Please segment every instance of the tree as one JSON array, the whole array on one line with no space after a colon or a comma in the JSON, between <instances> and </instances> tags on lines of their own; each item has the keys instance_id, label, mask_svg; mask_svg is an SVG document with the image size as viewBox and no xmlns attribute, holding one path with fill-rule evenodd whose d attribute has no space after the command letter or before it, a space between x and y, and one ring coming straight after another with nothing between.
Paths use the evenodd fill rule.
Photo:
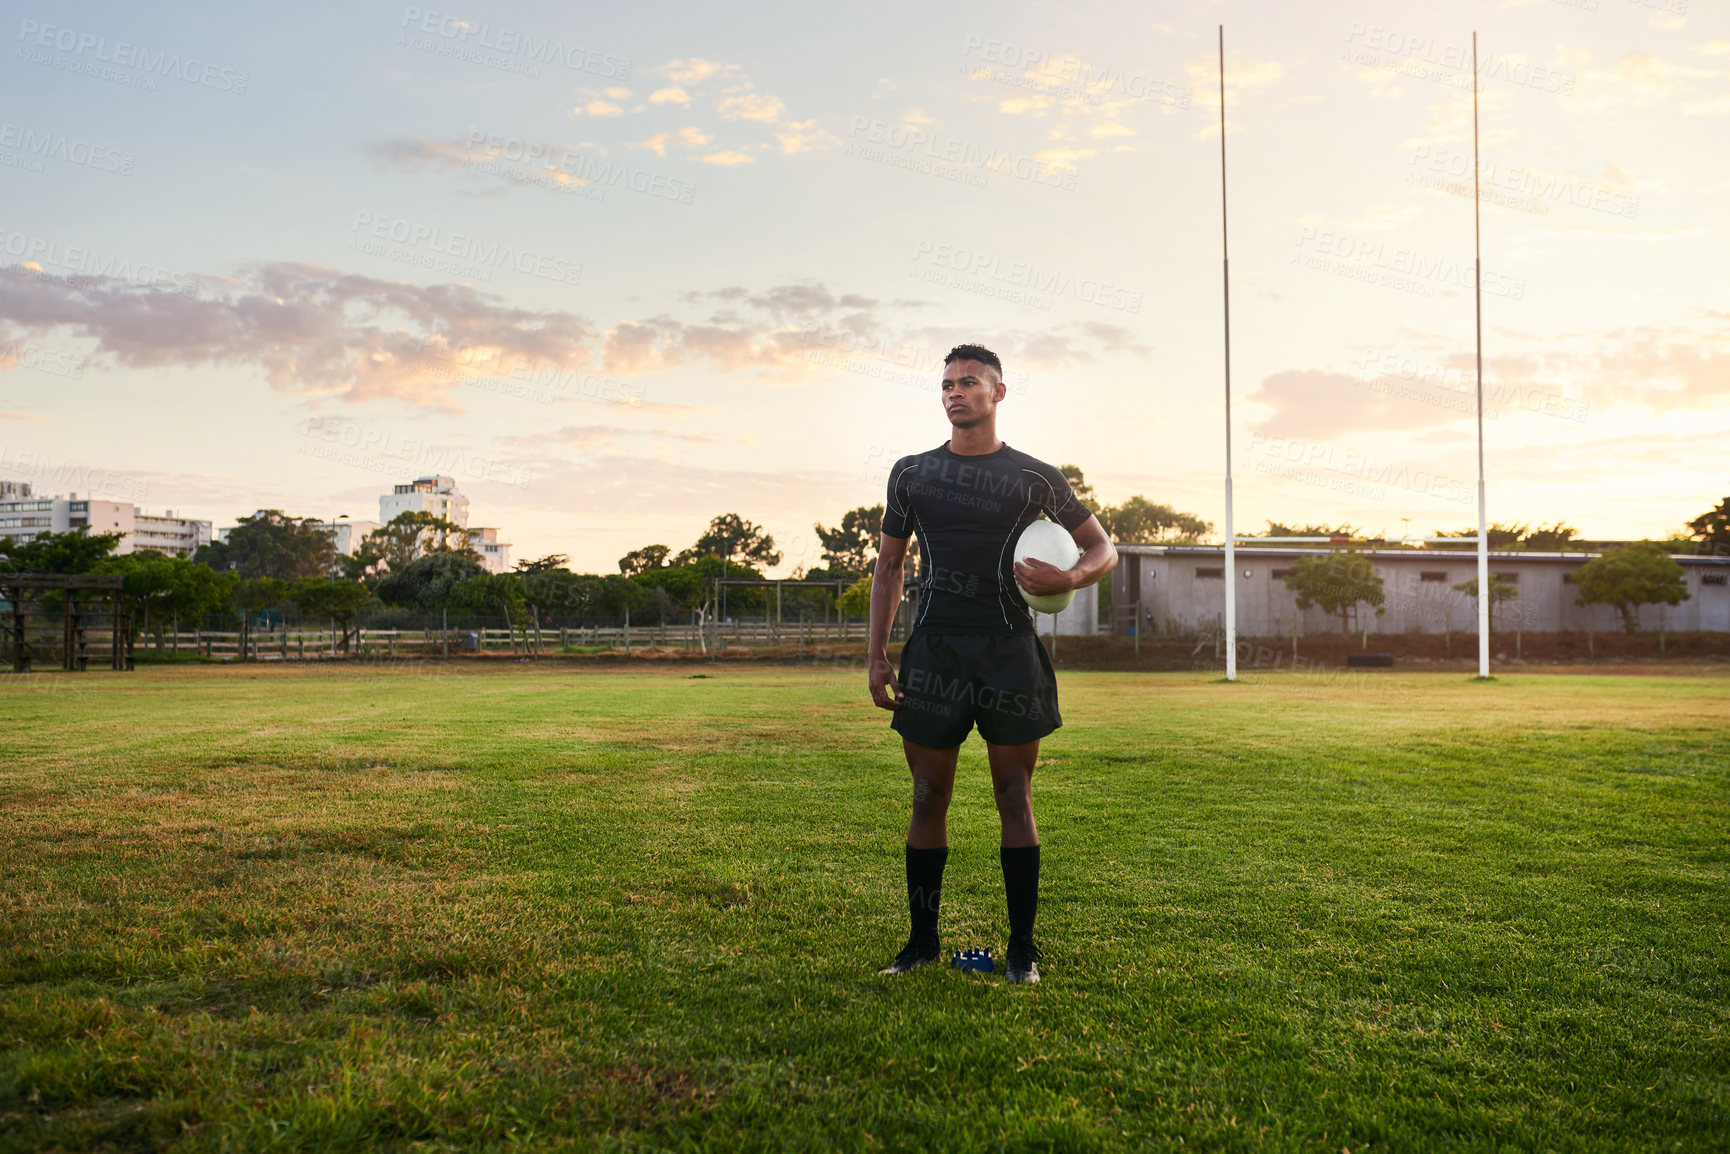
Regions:
<instances>
[{"instance_id":1,"label":"tree","mask_svg":"<svg viewBox=\"0 0 1730 1154\"><path fill-rule=\"evenodd\" d=\"M578 612L586 598L585 587L598 578L572 573L567 569L556 567L537 572L518 575L524 599L532 613L538 616L550 610L560 609L568 614Z\"/></svg>"},{"instance_id":2,"label":"tree","mask_svg":"<svg viewBox=\"0 0 1730 1154\"><path fill-rule=\"evenodd\" d=\"M106 558L95 571L122 576L122 597L126 601L129 613L143 632L156 634L159 652L164 623L180 619L198 621L204 614L220 611L228 604L239 578L231 573L220 573L206 566L178 557L170 557L150 551Z\"/></svg>"},{"instance_id":3,"label":"tree","mask_svg":"<svg viewBox=\"0 0 1730 1154\"><path fill-rule=\"evenodd\" d=\"M775 548L774 539L760 526L745 520L737 514L730 513L716 516L694 545L675 558L674 565L687 564L700 557L714 556L730 564L735 561L772 566L780 563L781 555Z\"/></svg>"},{"instance_id":4,"label":"tree","mask_svg":"<svg viewBox=\"0 0 1730 1154\"><path fill-rule=\"evenodd\" d=\"M1614 606L1622 616L1624 633L1637 633L1639 608L1644 604L1677 604L1689 598L1683 569L1656 542L1642 541L1607 549L1598 557L1582 566L1575 575L1580 591L1575 603L1581 605L1602 604Z\"/></svg>"},{"instance_id":5,"label":"tree","mask_svg":"<svg viewBox=\"0 0 1730 1154\"><path fill-rule=\"evenodd\" d=\"M436 612L445 604L456 584L485 571L484 567L473 555L454 551L444 551L426 554L392 570L378 582L375 593L386 605L415 608L425 612Z\"/></svg>"},{"instance_id":6,"label":"tree","mask_svg":"<svg viewBox=\"0 0 1730 1154\"><path fill-rule=\"evenodd\" d=\"M1306 524L1299 527L1269 520L1266 532L1253 536L1282 537L1341 537L1349 540L1357 537L1361 530L1357 527L1349 524L1334 526L1323 524Z\"/></svg>"},{"instance_id":7,"label":"tree","mask_svg":"<svg viewBox=\"0 0 1730 1154\"><path fill-rule=\"evenodd\" d=\"M722 575L723 564L717 557L698 558L687 565L662 566L647 570L628 578L641 587L652 592L658 591L667 606L681 614L696 614L706 602L709 590L708 580Z\"/></svg>"},{"instance_id":8,"label":"tree","mask_svg":"<svg viewBox=\"0 0 1730 1154\"><path fill-rule=\"evenodd\" d=\"M645 589L663 591L654 603L682 614L697 614L708 604L712 581L725 576L733 578L761 576L758 570L725 562L719 557L711 555L694 558L687 563L650 570L627 579ZM733 608L743 611L756 611L764 605L764 596L760 589L736 588L730 591Z\"/></svg>"},{"instance_id":9,"label":"tree","mask_svg":"<svg viewBox=\"0 0 1730 1154\"><path fill-rule=\"evenodd\" d=\"M230 601L244 618L250 619L251 615L287 603L292 595L292 587L289 582L271 577L249 577L239 576L230 587Z\"/></svg>"},{"instance_id":10,"label":"tree","mask_svg":"<svg viewBox=\"0 0 1730 1154\"><path fill-rule=\"evenodd\" d=\"M1518 599L1518 586L1492 574L1490 581L1490 609L1493 627L1497 610L1501 604ZM1452 585L1453 589L1467 594L1475 603L1478 595L1478 579L1474 577L1465 582Z\"/></svg>"},{"instance_id":11,"label":"tree","mask_svg":"<svg viewBox=\"0 0 1730 1154\"><path fill-rule=\"evenodd\" d=\"M448 591L448 608L463 613L486 616L504 616L512 627L524 625L528 622L527 604L524 594L522 579L513 574L490 574L483 571L471 574L454 583Z\"/></svg>"},{"instance_id":12,"label":"tree","mask_svg":"<svg viewBox=\"0 0 1730 1154\"><path fill-rule=\"evenodd\" d=\"M1730 497L1726 497L1718 506L1686 524L1692 538L1704 544L1702 552L1710 554L1730 554Z\"/></svg>"},{"instance_id":13,"label":"tree","mask_svg":"<svg viewBox=\"0 0 1730 1154\"><path fill-rule=\"evenodd\" d=\"M517 574L526 576L564 569L569 559L567 555L561 554L551 554L535 560L519 560L513 569Z\"/></svg>"},{"instance_id":14,"label":"tree","mask_svg":"<svg viewBox=\"0 0 1730 1154\"><path fill-rule=\"evenodd\" d=\"M340 647L345 656L350 652L351 625L357 612L372 599L372 593L361 583L337 578L315 577L302 579L291 592L292 599L304 616L333 618L342 629Z\"/></svg>"},{"instance_id":15,"label":"tree","mask_svg":"<svg viewBox=\"0 0 1730 1154\"><path fill-rule=\"evenodd\" d=\"M626 613L635 611L639 622L648 622L646 612L658 608L660 602L651 590L623 575L608 574L592 580L585 609L588 615L621 621Z\"/></svg>"},{"instance_id":16,"label":"tree","mask_svg":"<svg viewBox=\"0 0 1730 1154\"><path fill-rule=\"evenodd\" d=\"M869 617L873 583L873 574L867 574L843 592L837 600L837 608L843 614L854 617Z\"/></svg>"},{"instance_id":17,"label":"tree","mask_svg":"<svg viewBox=\"0 0 1730 1154\"><path fill-rule=\"evenodd\" d=\"M1059 470L1069 483L1072 491L1078 500L1091 512L1097 515L1101 512L1101 506L1092 485L1085 480L1082 468L1072 464L1059 465Z\"/></svg>"},{"instance_id":18,"label":"tree","mask_svg":"<svg viewBox=\"0 0 1730 1154\"><path fill-rule=\"evenodd\" d=\"M283 581L327 575L334 566L335 551L333 531L315 518L296 518L273 509L266 509L240 518L224 539L201 547L194 559L217 570L237 572L242 578L270 578Z\"/></svg>"},{"instance_id":19,"label":"tree","mask_svg":"<svg viewBox=\"0 0 1730 1154\"><path fill-rule=\"evenodd\" d=\"M636 576L646 572L667 567L667 559L671 551L669 547L661 544L652 544L633 550L618 560L620 573L626 576Z\"/></svg>"},{"instance_id":20,"label":"tree","mask_svg":"<svg viewBox=\"0 0 1730 1154\"><path fill-rule=\"evenodd\" d=\"M1526 537L1530 527L1523 523L1509 523L1495 522L1486 526L1486 538L1489 549L1506 550L1515 547ZM1478 532L1476 526L1452 531L1437 530L1432 536L1439 537L1471 539L1470 544L1475 547ZM1555 529L1559 530L1565 528L1559 521ZM1442 548L1453 548L1450 544ZM1568 530L1569 537L1574 533Z\"/></svg>"},{"instance_id":21,"label":"tree","mask_svg":"<svg viewBox=\"0 0 1730 1154\"><path fill-rule=\"evenodd\" d=\"M1565 551L1578 534L1578 530L1558 520L1552 527L1539 525L1526 534L1521 544L1524 549L1535 551Z\"/></svg>"},{"instance_id":22,"label":"tree","mask_svg":"<svg viewBox=\"0 0 1730 1154\"><path fill-rule=\"evenodd\" d=\"M1096 508L1095 513L1112 541L1124 544L1151 544L1174 541L1193 541L1212 529L1212 524L1196 516L1175 510L1172 506L1150 502L1136 494L1119 506Z\"/></svg>"},{"instance_id":23,"label":"tree","mask_svg":"<svg viewBox=\"0 0 1730 1154\"><path fill-rule=\"evenodd\" d=\"M348 580L373 584L386 570L386 559L382 541L375 540L376 534L371 534L355 544L350 554L337 556L337 565L341 576Z\"/></svg>"},{"instance_id":24,"label":"tree","mask_svg":"<svg viewBox=\"0 0 1730 1154\"><path fill-rule=\"evenodd\" d=\"M355 620L355 615L372 597L372 591L357 581L345 581L340 578L302 578L290 594L295 606L309 618L330 618L343 628L343 653L348 654L349 627Z\"/></svg>"},{"instance_id":25,"label":"tree","mask_svg":"<svg viewBox=\"0 0 1730 1154\"><path fill-rule=\"evenodd\" d=\"M1374 569L1368 557L1359 551L1345 550L1322 557L1311 556L1299 559L1282 579L1287 587L1297 593L1296 603L1299 610L1318 605L1327 613L1339 615L1343 633L1351 633L1351 615L1360 603L1375 607L1378 617L1386 612L1382 578Z\"/></svg>"},{"instance_id":26,"label":"tree","mask_svg":"<svg viewBox=\"0 0 1730 1154\"><path fill-rule=\"evenodd\" d=\"M1058 466L1079 502L1096 516L1110 539L1121 544L1146 544L1193 541L1212 530L1212 524L1192 514L1182 512L1169 505L1149 501L1141 495L1133 495L1117 506L1104 505L1078 465L1066 464Z\"/></svg>"},{"instance_id":27,"label":"tree","mask_svg":"<svg viewBox=\"0 0 1730 1154\"><path fill-rule=\"evenodd\" d=\"M844 514L838 528L830 529L819 523L814 524L814 530L824 548L822 556L831 570L840 570L852 576L866 572L874 566L885 507L878 505L854 508Z\"/></svg>"},{"instance_id":28,"label":"tree","mask_svg":"<svg viewBox=\"0 0 1730 1154\"><path fill-rule=\"evenodd\" d=\"M423 557L436 554L445 554L470 558L479 563L479 555L471 548L472 535L469 530L448 520L423 511L405 511L367 537L366 542L376 542L389 570L400 570Z\"/></svg>"},{"instance_id":29,"label":"tree","mask_svg":"<svg viewBox=\"0 0 1730 1154\"><path fill-rule=\"evenodd\" d=\"M0 569L22 572L76 574L100 571L102 563L109 559L123 537L121 533L89 534L85 527L65 533L44 532L25 542L0 535Z\"/></svg>"}]
</instances>

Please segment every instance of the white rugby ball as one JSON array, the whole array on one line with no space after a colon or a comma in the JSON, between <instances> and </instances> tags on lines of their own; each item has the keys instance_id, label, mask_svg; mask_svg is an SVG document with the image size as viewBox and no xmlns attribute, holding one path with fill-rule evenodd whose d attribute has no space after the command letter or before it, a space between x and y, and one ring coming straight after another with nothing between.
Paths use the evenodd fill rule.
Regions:
<instances>
[{"instance_id":1,"label":"white rugby ball","mask_svg":"<svg viewBox=\"0 0 1730 1154\"><path fill-rule=\"evenodd\" d=\"M1014 558L1017 562L1029 558L1037 559L1064 570L1072 569L1079 560L1081 552L1069 532L1054 522L1040 518L1027 525L1016 542ZM1017 582L1017 587L1025 601L1036 611L1054 614L1068 606L1074 598L1073 590L1051 595L1039 595L1030 593Z\"/></svg>"}]
</instances>

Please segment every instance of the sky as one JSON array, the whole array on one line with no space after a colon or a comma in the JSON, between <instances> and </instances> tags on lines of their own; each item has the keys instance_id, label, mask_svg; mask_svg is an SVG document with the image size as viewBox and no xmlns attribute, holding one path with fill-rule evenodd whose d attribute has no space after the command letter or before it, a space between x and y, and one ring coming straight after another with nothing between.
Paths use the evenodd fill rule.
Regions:
<instances>
[{"instance_id":1,"label":"sky","mask_svg":"<svg viewBox=\"0 0 1730 1154\"><path fill-rule=\"evenodd\" d=\"M452 474L471 501L471 524L498 527L518 559L563 552L577 569L608 573L631 548L689 545L715 515L734 511L774 533L785 574L823 564L812 526L882 499L889 465L948 436L936 389L948 348L977 340L1005 361L1001 439L1048 462L1077 464L1108 504L1138 493L1224 525L1226 448L1218 37L1224 25L1230 288L1231 453L1238 532L1281 519L1412 536L1475 524L1477 465L1472 180L1481 192L1483 447L1490 520L1575 525L1587 539L1668 537L1730 492L1730 8L1697 0L1508 0L1448 4L1337 2L693 4L584 5L450 0L450 4L6 4L0 23L0 477L230 524L258 508L375 520L379 493L421 474ZM1478 33L1480 160L1472 158L1472 32Z\"/></svg>"}]
</instances>

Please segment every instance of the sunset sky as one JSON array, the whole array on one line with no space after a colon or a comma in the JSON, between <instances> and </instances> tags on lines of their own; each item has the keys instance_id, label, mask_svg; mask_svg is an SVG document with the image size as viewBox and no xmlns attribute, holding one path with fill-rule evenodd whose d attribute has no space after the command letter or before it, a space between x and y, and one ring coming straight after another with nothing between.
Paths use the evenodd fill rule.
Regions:
<instances>
[{"instance_id":1,"label":"sunset sky","mask_svg":"<svg viewBox=\"0 0 1730 1154\"><path fill-rule=\"evenodd\" d=\"M888 464L947 437L935 390L947 348L974 339L1002 354L1011 390L998 419L1003 440L1050 462L1079 464L1108 503L1139 493L1224 524L1217 25L1226 35L1237 525L1337 520L1397 536L1474 523L1471 31L1480 49L1487 467L1491 519L1574 523L1587 538L1665 536L1730 494L1730 8L1697 0L1508 0L1500 3L812 4L452 4L10 5L0 147L0 476L228 523L258 508L374 519L379 492L422 473L448 472L520 558L567 552L576 568L605 572L641 544L688 545L715 513L737 512L773 531L790 570L822 564L810 525L881 500Z\"/></svg>"}]
</instances>

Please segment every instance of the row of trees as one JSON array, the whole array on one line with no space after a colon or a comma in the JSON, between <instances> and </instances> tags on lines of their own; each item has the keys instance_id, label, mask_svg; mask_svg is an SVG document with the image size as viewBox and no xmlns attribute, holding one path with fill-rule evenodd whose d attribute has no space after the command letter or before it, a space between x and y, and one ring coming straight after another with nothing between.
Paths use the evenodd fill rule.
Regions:
<instances>
[{"instance_id":1,"label":"row of trees","mask_svg":"<svg viewBox=\"0 0 1730 1154\"><path fill-rule=\"evenodd\" d=\"M503 617L520 626L553 615L651 624L702 614L714 578L757 578L783 559L771 533L733 512L715 516L693 544L676 552L663 544L645 545L619 558L617 574L573 573L561 553L519 563L513 573L488 574L466 529L427 513L404 513L357 544L350 556L337 555L328 524L261 509L189 561L148 552L115 556L118 534L44 533L25 543L0 536L0 568L45 572L121 574L134 618L147 631L216 612L255 613L292 606L305 615L338 621L346 640L360 614L389 609L421 614L449 613ZM1686 597L1680 567L1667 557L1681 541L1698 551L1730 554L1730 497L1688 524L1689 538L1610 549L1580 570L1580 604L1613 604L1632 629L1641 603L1677 604ZM852 582L839 608L852 616L864 613L885 510L876 504L848 510L834 526L815 524L823 566L796 569L791 581ZM1077 466L1061 466L1077 496L1120 544L1192 543L1212 531L1211 523L1135 494L1118 506L1103 505ZM1300 560L1286 578L1306 609L1313 603L1346 622L1356 605L1381 606L1380 578L1348 554L1343 564L1326 557ZM1560 522L1550 526L1495 525L1489 533L1492 547L1548 550L1567 547L1578 531ZM794 584L783 599L783 612L825 613L836 605L829 585L800 590ZM1269 523L1267 536L1359 536L1355 526ZM729 592L734 609L752 614L765 608L763 591L737 587ZM1513 586L1492 581L1492 606L1515 596ZM1475 581L1458 587L1476 597Z\"/></svg>"},{"instance_id":2,"label":"row of trees","mask_svg":"<svg viewBox=\"0 0 1730 1154\"><path fill-rule=\"evenodd\" d=\"M1580 539L1579 529L1560 521L1550 525L1531 525L1521 522L1494 522L1486 527L1487 547L1500 551L1558 552L1574 550L1597 551L1594 543ZM1725 498L1717 507L1686 523L1685 532L1678 533L1660 542L1667 552L1674 554L1730 555L1730 498ZM1349 524L1316 524L1292 525L1270 520L1265 531L1251 536L1307 536L1338 537L1361 541L1382 539L1381 533L1371 537L1362 528ZM1430 536L1438 538L1462 538L1461 548L1475 546L1476 526L1449 530L1437 529ZM1452 548L1450 543L1436 543L1433 548Z\"/></svg>"}]
</instances>

